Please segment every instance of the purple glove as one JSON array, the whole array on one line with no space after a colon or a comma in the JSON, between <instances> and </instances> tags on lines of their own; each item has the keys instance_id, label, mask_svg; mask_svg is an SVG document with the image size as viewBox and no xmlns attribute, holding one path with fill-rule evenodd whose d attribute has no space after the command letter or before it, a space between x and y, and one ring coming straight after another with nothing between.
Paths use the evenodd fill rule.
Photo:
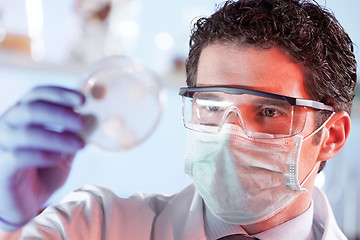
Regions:
<instances>
[{"instance_id":1,"label":"purple glove","mask_svg":"<svg viewBox=\"0 0 360 240\"><path fill-rule=\"evenodd\" d=\"M85 99L83 95L76 91L54 86L43 86L34 89L19 102L5 113L0 120L0 167L1 171L0 178L0 228L6 231L16 230L34 217L45 202L67 179L75 153L85 145L84 141L80 136L91 124L92 118L88 116L83 116L73 110L83 105Z\"/></svg>"}]
</instances>

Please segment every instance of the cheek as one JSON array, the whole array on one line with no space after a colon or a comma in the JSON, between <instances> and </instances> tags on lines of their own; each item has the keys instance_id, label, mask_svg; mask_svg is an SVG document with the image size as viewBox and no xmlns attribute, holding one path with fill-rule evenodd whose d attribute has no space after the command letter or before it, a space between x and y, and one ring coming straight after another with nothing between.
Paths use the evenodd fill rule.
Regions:
<instances>
[{"instance_id":1,"label":"cheek","mask_svg":"<svg viewBox=\"0 0 360 240\"><path fill-rule=\"evenodd\" d=\"M303 144L300 153L298 169L299 177L299 183L301 183L304 179L311 171L315 165L317 161L317 157L319 153L320 149L320 146L313 143L312 138L315 136L312 136L312 137L303 142Z\"/></svg>"},{"instance_id":2,"label":"cheek","mask_svg":"<svg viewBox=\"0 0 360 240\"><path fill-rule=\"evenodd\" d=\"M315 122L315 113L312 111L308 111L307 116L306 123L303 132L301 133L305 138L310 135L313 134L313 135L304 140L302 146L300 153L298 170L299 176L299 182L301 183L304 179L311 171L314 167L317 161L319 153L321 148L321 144L316 144L317 141L314 141L317 139L321 141L321 134L320 139L318 134L314 134L312 133L318 129Z\"/></svg>"}]
</instances>

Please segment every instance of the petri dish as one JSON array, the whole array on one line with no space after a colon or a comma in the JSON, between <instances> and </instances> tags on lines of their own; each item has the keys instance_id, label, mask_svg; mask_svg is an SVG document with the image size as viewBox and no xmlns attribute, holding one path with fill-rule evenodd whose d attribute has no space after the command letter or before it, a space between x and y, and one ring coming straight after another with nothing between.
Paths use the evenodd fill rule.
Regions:
<instances>
[{"instance_id":1,"label":"petri dish","mask_svg":"<svg viewBox=\"0 0 360 240\"><path fill-rule=\"evenodd\" d=\"M93 129L87 133L84 133L87 142L104 150L113 151L124 151L136 147L145 141L153 132L156 128L161 118L164 106L165 96L162 84L158 76L153 72L139 63L125 56L110 56L94 64L84 75L84 80L82 81L81 90L86 97L86 101L83 107L79 110L81 113L95 116L95 123Z\"/></svg>"}]
</instances>

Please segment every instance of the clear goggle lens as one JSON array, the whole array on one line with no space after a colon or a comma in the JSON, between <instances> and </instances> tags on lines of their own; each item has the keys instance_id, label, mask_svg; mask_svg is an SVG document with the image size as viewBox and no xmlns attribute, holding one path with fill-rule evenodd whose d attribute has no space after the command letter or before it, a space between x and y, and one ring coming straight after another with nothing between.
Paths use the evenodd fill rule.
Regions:
<instances>
[{"instance_id":1,"label":"clear goggle lens","mask_svg":"<svg viewBox=\"0 0 360 240\"><path fill-rule=\"evenodd\" d=\"M276 138L289 137L300 133L303 129L306 121L307 109L306 107L292 105L284 100L276 99L248 94L229 94L221 92L193 92L183 95L183 111L184 123L187 128L198 131L214 133L218 133L221 129L224 123L228 123L239 124L247 136L253 138Z\"/></svg>"}]
</instances>

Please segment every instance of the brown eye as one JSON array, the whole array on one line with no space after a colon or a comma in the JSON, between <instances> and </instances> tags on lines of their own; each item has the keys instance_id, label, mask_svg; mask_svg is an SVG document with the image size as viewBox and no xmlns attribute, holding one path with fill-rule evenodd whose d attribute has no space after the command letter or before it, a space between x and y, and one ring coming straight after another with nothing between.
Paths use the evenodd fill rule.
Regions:
<instances>
[{"instance_id":1,"label":"brown eye","mask_svg":"<svg viewBox=\"0 0 360 240\"><path fill-rule=\"evenodd\" d=\"M262 110L262 114L267 117L273 117L275 116L277 111L274 109L268 108L266 108Z\"/></svg>"}]
</instances>

